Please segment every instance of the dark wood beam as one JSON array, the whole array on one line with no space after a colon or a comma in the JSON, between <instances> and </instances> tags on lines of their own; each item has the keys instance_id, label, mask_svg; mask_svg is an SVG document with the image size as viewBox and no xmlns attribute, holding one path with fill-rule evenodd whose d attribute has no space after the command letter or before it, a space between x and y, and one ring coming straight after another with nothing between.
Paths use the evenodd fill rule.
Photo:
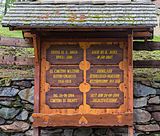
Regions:
<instances>
[{"instance_id":1,"label":"dark wood beam","mask_svg":"<svg viewBox=\"0 0 160 136\"><path fill-rule=\"evenodd\" d=\"M0 65L10 65L25 66L32 66L34 65L33 61L34 63L34 58L28 58L20 56L18 57L13 56L9 56L5 55L6 56L0 56ZM160 60L135 60L137 61L133 61L133 67L136 68L160 68Z\"/></svg>"},{"instance_id":2,"label":"dark wood beam","mask_svg":"<svg viewBox=\"0 0 160 136\"><path fill-rule=\"evenodd\" d=\"M133 62L133 64L134 68L160 68L160 60L137 60Z\"/></svg>"},{"instance_id":3,"label":"dark wood beam","mask_svg":"<svg viewBox=\"0 0 160 136\"><path fill-rule=\"evenodd\" d=\"M136 41L135 40L133 49L137 51L142 50L152 51L156 50L160 50L160 42L155 42L151 41L145 42Z\"/></svg>"}]
</instances>

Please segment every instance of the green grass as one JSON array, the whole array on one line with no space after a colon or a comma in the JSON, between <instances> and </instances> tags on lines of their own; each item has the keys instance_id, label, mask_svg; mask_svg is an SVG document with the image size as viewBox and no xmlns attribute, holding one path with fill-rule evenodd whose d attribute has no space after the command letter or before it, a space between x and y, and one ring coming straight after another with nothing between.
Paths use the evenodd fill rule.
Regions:
<instances>
[{"instance_id":1,"label":"green grass","mask_svg":"<svg viewBox=\"0 0 160 136\"><path fill-rule=\"evenodd\" d=\"M0 36L7 37L12 37L23 38L22 31L10 31L8 27L2 27L1 23L0 25ZM0 23L2 19L2 16L0 16Z\"/></svg>"},{"instance_id":2,"label":"green grass","mask_svg":"<svg viewBox=\"0 0 160 136\"><path fill-rule=\"evenodd\" d=\"M154 36L153 40L152 41L160 42L160 36Z\"/></svg>"},{"instance_id":3,"label":"green grass","mask_svg":"<svg viewBox=\"0 0 160 136\"><path fill-rule=\"evenodd\" d=\"M8 27L2 27L0 24L0 36L7 37L12 37L23 38L22 33L22 31L10 31Z\"/></svg>"}]
</instances>

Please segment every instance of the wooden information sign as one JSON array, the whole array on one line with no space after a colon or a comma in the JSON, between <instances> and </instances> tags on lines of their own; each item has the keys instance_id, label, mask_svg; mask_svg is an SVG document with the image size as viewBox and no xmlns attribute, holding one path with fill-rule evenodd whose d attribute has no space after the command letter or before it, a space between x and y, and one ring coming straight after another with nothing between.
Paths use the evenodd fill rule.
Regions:
<instances>
[{"instance_id":1,"label":"wooden information sign","mask_svg":"<svg viewBox=\"0 0 160 136\"><path fill-rule=\"evenodd\" d=\"M33 116L35 120L34 122L34 126L39 126L43 127L48 126L117 126L132 125L132 109L130 99L133 98L129 96L132 94L129 90L132 82L129 78L132 65L130 56L128 55L130 50L128 44L128 39L120 41L98 42L43 42L43 48L41 54L42 61L41 62L41 76L40 89L41 87L40 96L40 113L34 113Z\"/></svg>"},{"instance_id":2,"label":"wooden information sign","mask_svg":"<svg viewBox=\"0 0 160 136\"><path fill-rule=\"evenodd\" d=\"M74 88L54 88L56 89L52 89L46 93L46 104L51 108L78 108L82 103L82 94L78 89Z\"/></svg>"}]
</instances>

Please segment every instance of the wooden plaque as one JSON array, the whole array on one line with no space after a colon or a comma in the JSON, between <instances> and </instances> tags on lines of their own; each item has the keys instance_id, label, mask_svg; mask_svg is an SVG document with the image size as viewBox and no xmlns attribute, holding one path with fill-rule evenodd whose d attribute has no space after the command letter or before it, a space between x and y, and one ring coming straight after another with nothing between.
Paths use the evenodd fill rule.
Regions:
<instances>
[{"instance_id":1,"label":"wooden plaque","mask_svg":"<svg viewBox=\"0 0 160 136\"><path fill-rule=\"evenodd\" d=\"M46 75L46 82L50 84L51 87L66 87L75 86L79 86L80 83L83 82L83 74L82 70L80 70L78 65L74 66L68 65L54 65L49 68L49 70L47 70Z\"/></svg>"},{"instance_id":2,"label":"wooden plaque","mask_svg":"<svg viewBox=\"0 0 160 136\"><path fill-rule=\"evenodd\" d=\"M92 65L90 69L87 72L87 82L92 86L101 86L110 87L108 86L113 87L119 87L119 84L123 82L123 74L124 76L123 70L120 69L119 66L115 66L101 65Z\"/></svg>"},{"instance_id":3,"label":"wooden plaque","mask_svg":"<svg viewBox=\"0 0 160 136\"><path fill-rule=\"evenodd\" d=\"M121 106L119 105L122 105L124 101L124 95L119 89L115 88L92 88L87 94L87 104L91 106L91 108L117 108Z\"/></svg>"},{"instance_id":4,"label":"wooden plaque","mask_svg":"<svg viewBox=\"0 0 160 136\"><path fill-rule=\"evenodd\" d=\"M79 107L82 103L82 94L79 90L78 88L54 88L53 90L53 88L49 90L46 94L46 104L51 108L63 108L61 109L68 108L73 108L75 109Z\"/></svg>"},{"instance_id":5,"label":"wooden plaque","mask_svg":"<svg viewBox=\"0 0 160 136\"><path fill-rule=\"evenodd\" d=\"M46 54L46 59L49 63L50 61L50 64L79 64L81 60L82 61L83 59L83 52L82 47L81 49L78 45L74 44L68 45L70 44L64 44L62 45L52 45L47 49Z\"/></svg>"},{"instance_id":6,"label":"wooden plaque","mask_svg":"<svg viewBox=\"0 0 160 136\"><path fill-rule=\"evenodd\" d=\"M90 45L92 46L88 49L87 50L87 61L88 61L92 64L101 64L99 65L103 64L107 65L112 64L119 64L119 62L123 60L123 49L118 46L120 45L110 45L102 44L101 46L97 46L96 44L94 45Z\"/></svg>"},{"instance_id":7,"label":"wooden plaque","mask_svg":"<svg viewBox=\"0 0 160 136\"><path fill-rule=\"evenodd\" d=\"M51 40L53 42L42 41L43 44L41 48L42 54L41 53L40 84L40 113L33 113L34 121L34 126L39 126L43 127L50 126L74 126L117 126L132 125L133 114L132 111L132 102L133 98L131 96L132 92L132 88L131 84L132 82L131 75L132 71L131 70L132 66L130 53L132 49L129 49L127 40L119 41L117 42L115 38L114 41L106 42L55 42Z\"/></svg>"}]
</instances>

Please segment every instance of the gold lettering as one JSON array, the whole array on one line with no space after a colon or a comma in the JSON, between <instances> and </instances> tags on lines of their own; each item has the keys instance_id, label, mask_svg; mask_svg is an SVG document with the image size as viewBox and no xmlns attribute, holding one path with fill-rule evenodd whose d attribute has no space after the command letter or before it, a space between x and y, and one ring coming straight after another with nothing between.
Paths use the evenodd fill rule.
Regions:
<instances>
[{"instance_id":1,"label":"gold lettering","mask_svg":"<svg viewBox=\"0 0 160 136\"><path fill-rule=\"evenodd\" d=\"M108 83L108 80L92 80L92 79L88 82L91 83L96 83L96 84L100 83L105 84L103 83Z\"/></svg>"},{"instance_id":2,"label":"gold lettering","mask_svg":"<svg viewBox=\"0 0 160 136\"><path fill-rule=\"evenodd\" d=\"M51 54L60 54L60 51L58 50L51 50Z\"/></svg>"},{"instance_id":3,"label":"gold lettering","mask_svg":"<svg viewBox=\"0 0 160 136\"><path fill-rule=\"evenodd\" d=\"M76 74L53 74L53 78L76 78L77 77Z\"/></svg>"},{"instance_id":4,"label":"gold lettering","mask_svg":"<svg viewBox=\"0 0 160 136\"><path fill-rule=\"evenodd\" d=\"M65 55L69 54L67 55L72 54L74 54L72 55L78 54L78 50L51 50L51 54L56 55L62 55L67 54Z\"/></svg>"},{"instance_id":5,"label":"gold lettering","mask_svg":"<svg viewBox=\"0 0 160 136\"><path fill-rule=\"evenodd\" d=\"M96 73L112 73L113 70L111 69L97 69Z\"/></svg>"},{"instance_id":6,"label":"gold lettering","mask_svg":"<svg viewBox=\"0 0 160 136\"><path fill-rule=\"evenodd\" d=\"M66 93L62 94L53 94L53 96L49 101L52 103L74 103L79 101L77 100L79 99L75 98L76 97L75 94L69 93L68 94Z\"/></svg>"},{"instance_id":7,"label":"gold lettering","mask_svg":"<svg viewBox=\"0 0 160 136\"><path fill-rule=\"evenodd\" d=\"M64 56L60 55L56 55L55 58L56 59L64 59Z\"/></svg>"},{"instance_id":8,"label":"gold lettering","mask_svg":"<svg viewBox=\"0 0 160 136\"><path fill-rule=\"evenodd\" d=\"M66 59L73 59L73 56L69 55L68 56L67 54Z\"/></svg>"},{"instance_id":9,"label":"gold lettering","mask_svg":"<svg viewBox=\"0 0 160 136\"><path fill-rule=\"evenodd\" d=\"M78 101L77 99L67 99L67 102L70 103L74 103Z\"/></svg>"},{"instance_id":10,"label":"gold lettering","mask_svg":"<svg viewBox=\"0 0 160 136\"><path fill-rule=\"evenodd\" d=\"M50 70L50 73L79 73L81 71L78 69L53 69L55 70Z\"/></svg>"},{"instance_id":11,"label":"gold lettering","mask_svg":"<svg viewBox=\"0 0 160 136\"><path fill-rule=\"evenodd\" d=\"M67 69L67 73L79 73L81 71L78 69Z\"/></svg>"},{"instance_id":12,"label":"gold lettering","mask_svg":"<svg viewBox=\"0 0 160 136\"><path fill-rule=\"evenodd\" d=\"M99 103L113 103L117 102L117 98L110 98L102 99L104 98L100 99L95 98L90 102Z\"/></svg>"},{"instance_id":13,"label":"gold lettering","mask_svg":"<svg viewBox=\"0 0 160 136\"><path fill-rule=\"evenodd\" d=\"M113 55L98 55L96 58L100 60L109 59L113 59Z\"/></svg>"},{"instance_id":14,"label":"gold lettering","mask_svg":"<svg viewBox=\"0 0 160 136\"><path fill-rule=\"evenodd\" d=\"M75 97L75 95L73 94L68 94L68 97Z\"/></svg>"},{"instance_id":15,"label":"gold lettering","mask_svg":"<svg viewBox=\"0 0 160 136\"><path fill-rule=\"evenodd\" d=\"M58 80L58 83L72 83L72 80Z\"/></svg>"},{"instance_id":16,"label":"gold lettering","mask_svg":"<svg viewBox=\"0 0 160 136\"><path fill-rule=\"evenodd\" d=\"M54 73L66 73L66 69L54 69Z\"/></svg>"},{"instance_id":17,"label":"gold lettering","mask_svg":"<svg viewBox=\"0 0 160 136\"><path fill-rule=\"evenodd\" d=\"M119 79L120 78L120 74L90 74L90 78L118 78Z\"/></svg>"},{"instance_id":18,"label":"gold lettering","mask_svg":"<svg viewBox=\"0 0 160 136\"><path fill-rule=\"evenodd\" d=\"M54 103L58 103L62 102L62 99L50 99L50 102Z\"/></svg>"},{"instance_id":19,"label":"gold lettering","mask_svg":"<svg viewBox=\"0 0 160 136\"><path fill-rule=\"evenodd\" d=\"M118 54L117 50L110 50L109 54L114 54L112 55Z\"/></svg>"},{"instance_id":20,"label":"gold lettering","mask_svg":"<svg viewBox=\"0 0 160 136\"><path fill-rule=\"evenodd\" d=\"M70 50L69 54L78 54L78 51L76 50Z\"/></svg>"}]
</instances>

